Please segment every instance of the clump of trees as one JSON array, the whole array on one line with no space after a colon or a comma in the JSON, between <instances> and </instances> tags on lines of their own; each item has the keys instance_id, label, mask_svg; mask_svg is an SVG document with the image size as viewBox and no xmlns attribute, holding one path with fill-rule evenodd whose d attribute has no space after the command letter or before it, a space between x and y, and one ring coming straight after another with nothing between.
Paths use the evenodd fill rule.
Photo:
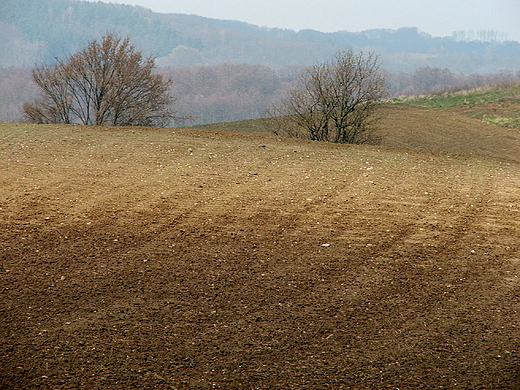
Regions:
<instances>
[{"instance_id":1,"label":"clump of trees","mask_svg":"<svg viewBox=\"0 0 520 390\"><path fill-rule=\"evenodd\" d=\"M280 105L269 110L268 115L272 117L275 125L273 132L278 135L339 143L359 144L376 143L378 138L374 130L374 124L378 118L374 114L379 102L388 95L383 74L379 71L380 67L379 57L373 53L364 54L363 52L355 53L350 50L337 53L331 61L307 68L300 77L296 85L291 91L288 98L282 100Z\"/></svg>"},{"instance_id":2,"label":"clump of trees","mask_svg":"<svg viewBox=\"0 0 520 390\"><path fill-rule=\"evenodd\" d=\"M33 79L40 90L40 98L33 103L24 103L24 111L28 121L35 123L49 123L118 126L150 126L165 127L176 117L172 107L175 100L169 93L171 80L153 72L155 64L153 57L145 57L131 45L128 38L124 39L114 34L108 34L99 41L93 40L82 50L58 62L53 66L41 66L33 70Z\"/></svg>"},{"instance_id":3,"label":"clump of trees","mask_svg":"<svg viewBox=\"0 0 520 390\"><path fill-rule=\"evenodd\" d=\"M156 68L153 72L162 74L164 80L173 80L169 92L175 99L174 107L177 116L194 115L193 124L201 124L260 118L268 107L279 106L281 99L288 97L300 74L305 70L305 66L294 66L276 70L260 65L237 64L228 62L217 65L203 65L188 67L166 68ZM422 67L411 73L393 73L387 70L381 69L392 97L426 94L474 88L488 84L520 81L520 71L511 72L505 71L495 74L474 74L466 75L453 72L446 68ZM23 102L35 102L41 90L33 81L31 69L0 68L0 121L20 121L28 117L23 112Z\"/></svg>"}]
</instances>

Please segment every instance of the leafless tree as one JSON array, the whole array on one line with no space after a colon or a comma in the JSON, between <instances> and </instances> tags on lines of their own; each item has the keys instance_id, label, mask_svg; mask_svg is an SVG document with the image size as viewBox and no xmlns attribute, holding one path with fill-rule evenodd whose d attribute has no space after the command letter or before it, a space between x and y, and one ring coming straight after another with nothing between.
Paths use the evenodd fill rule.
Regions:
<instances>
[{"instance_id":1,"label":"leafless tree","mask_svg":"<svg viewBox=\"0 0 520 390\"><path fill-rule=\"evenodd\" d=\"M275 118L275 124L274 133L285 136L305 138L313 140L355 144L376 143L377 139L373 125L377 118L374 114L378 104L388 93L383 75L379 71L380 65L378 56L372 53L365 56L362 52L356 54L352 51L344 51L336 54L330 62L317 65L307 68L300 77L297 85L290 93L288 98L284 99L280 105L268 111L269 116Z\"/></svg>"},{"instance_id":2,"label":"leafless tree","mask_svg":"<svg viewBox=\"0 0 520 390\"><path fill-rule=\"evenodd\" d=\"M87 125L129 126L166 126L176 117L171 107L175 101L168 91L172 81L159 74L154 74L155 59L151 56L146 58L131 45L128 38L123 39L112 33L102 37L100 42L93 40L82 50L58 62L52 67L42 66L33 70L33 79L40 89L41 97L32 104L24 103L24 111L28 120L35 123L77 123Z\"/></svg>"}]
</instances>

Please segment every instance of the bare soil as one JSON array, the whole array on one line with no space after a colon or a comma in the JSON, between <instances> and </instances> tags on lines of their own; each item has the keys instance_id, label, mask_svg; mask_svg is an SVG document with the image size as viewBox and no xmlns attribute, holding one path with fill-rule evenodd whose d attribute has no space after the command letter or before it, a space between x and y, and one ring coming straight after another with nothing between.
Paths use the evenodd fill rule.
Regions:
<instances>
[{"instance_id":1,"label":"bare soil","mask_svg":"<svg viewBox=\"0 0 520 390\"><path fill-rule=\"evenodd\" d=\"M520 171L515 134L503 151L500 128L471 119L453 119L461 132L473 130L484 136L480 141L471 136L454 147L443 135L455 130L453 122L432 126L430 111L395 107L386 118L386 126L396 130L385 146L347 146L277 138L270 135L187 129L99 128L0 124L0 389L342 389L520 389ZM403 115L413 120L402 126Z\"/></svg>"}]
</instances>

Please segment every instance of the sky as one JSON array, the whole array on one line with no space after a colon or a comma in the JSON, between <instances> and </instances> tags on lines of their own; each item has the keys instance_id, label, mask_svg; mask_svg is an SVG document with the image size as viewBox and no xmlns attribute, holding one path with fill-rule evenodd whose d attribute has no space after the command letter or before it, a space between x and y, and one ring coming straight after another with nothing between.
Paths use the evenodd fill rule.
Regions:
<instances>
[{"instance_id":1,"label":"sky","mask_svg":"<svg viewBox=\"0 0 520 390\"><path fill-rule=\"evenodd\" d=\"M190 14L219 19L237 20L264 27L275 27L297 30L312 29L324 32L333 32L343 30L354 32L377 28L397 29L401 27L415 27L434 36L450 36L454 31L467 30L493 30L505 33L507 39L520 41L520 0L102 0L106 2L139 5L157 12Z\"/></svg>"}]
</instances>

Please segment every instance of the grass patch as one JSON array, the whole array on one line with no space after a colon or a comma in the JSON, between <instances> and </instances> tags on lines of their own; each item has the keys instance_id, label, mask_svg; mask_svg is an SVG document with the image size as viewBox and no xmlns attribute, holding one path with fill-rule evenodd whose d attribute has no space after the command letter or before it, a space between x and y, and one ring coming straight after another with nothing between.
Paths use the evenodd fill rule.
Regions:
<instances>
[{"instance_id":1,"label":"grass patch","mask_svg":"<svg viewBox=\"0 0 520 390\"><path fill-rule=\"evenodd\" d=\"M494 115L483 115L481 119L490 123L504 127L515 128L520 128L520 119L518 118L503 117Z\"/></svg>"},{"instance_id":2,"label":"grass patch","mask_svg":"<svg viewBox=\"0 0 520 390\"><path fill-rule=\"evenodd\" d=\"M397 105L407 105L420 108L447 110L454 110L464 115L503 127L510 128L520 129L520 83L516 82L514 83L509 83L489 85L469 90L460 91L418 96L412 96L395 98L389 103Z\"/></svg>"},{"instance_id":3,"label":"grass patch","mask_svg":"<svg viewBox=\"0 0 520 390\"><path fill-rule=\"evenodd\" d=\"M447 92L436 94L417 96L406 96L393 98L383 105L383 108L394 105L398 105L437 110L454 110L459 113L472 118L477 119L507 128L520 128L520 82L488 85L469 90ZM259 133L270 134L273 127L271 123L272 119L260 118L256 119L228 122L216 123L192 126L186 126L187 128L232 131L246 133Z\"/></svg>"},{"instance_id":4,"label":"grass patch","mask_svg":"<svg viewBox=\"0 0 520 390\"><path fill-rule=\"evenodd\" d=\"M520 83L508 83L506 84L490 85L468 90L427 95L400 97L392 99L391 103L396 104L406 104L416 107L440 109L447 109L457 107L476 105L484 105L490 103L496 103L520 100Z\"/></svg>"}]
</instances>

